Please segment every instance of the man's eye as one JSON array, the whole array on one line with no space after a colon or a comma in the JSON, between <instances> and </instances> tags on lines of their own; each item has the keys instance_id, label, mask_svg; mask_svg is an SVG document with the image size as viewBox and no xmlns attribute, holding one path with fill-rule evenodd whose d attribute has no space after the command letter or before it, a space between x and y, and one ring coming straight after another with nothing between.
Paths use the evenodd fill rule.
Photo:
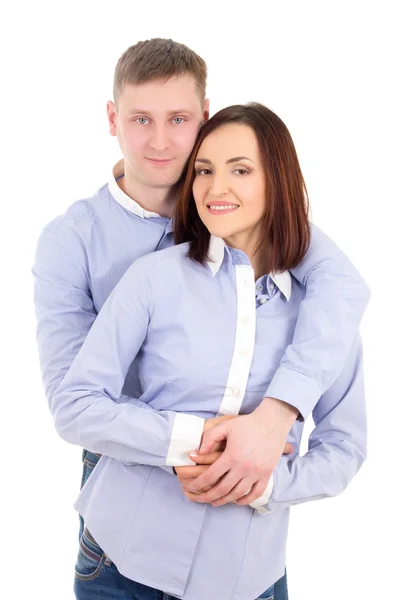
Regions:
<instances>
[{"instance_id":1,"label":"man's eye","mask_svg":"<svg viewBox=\"0 0 400 600\"><path fill-rule=\"evenodd\" d=\"M140 117L136 119L136 123L137 122L142 125L146 124L148 121L148 119L144 117Z\"/></svg>"},{"instance_id":2,"label":"man's eye","mask_svg":"<svg viewBox=\"0 0 400 600\"><path fill-rule=\"evenodd\" d=\"M184 118L180 117L175 117L173 120L175 124L180 124L184 122Z\"/></svg>"}]
</instances>

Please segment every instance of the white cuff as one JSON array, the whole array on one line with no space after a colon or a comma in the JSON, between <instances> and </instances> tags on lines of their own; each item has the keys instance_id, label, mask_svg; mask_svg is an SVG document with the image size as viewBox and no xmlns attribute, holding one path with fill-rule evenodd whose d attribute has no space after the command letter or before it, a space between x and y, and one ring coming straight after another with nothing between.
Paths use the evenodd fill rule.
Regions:
<instances>
[{"instance_id":1,"label":"white cuff","mask_svg":"<svg viewBox=\"0 0 400 600\"><path fill-rule=\"evenodd\" d=\"M203 433L205 420L196 416L178 413L175 416L171 438L166 461L166 466L195 466L195 463L188 456L189 451L199 449Z\"/></svg>"},{"instance_id":2,"label":"white cuff","mask_svg":"<svg viewBox=\"0 0 400 600\"><path fill-rule=\"evenodd\" d=\"M272 493L273 487L273 474L271 474L267 487L263 495L250 504L251 507L257 510L259 514L264 515L270 513L265 506L268 502Z\"/></svg>"}]
</instances>

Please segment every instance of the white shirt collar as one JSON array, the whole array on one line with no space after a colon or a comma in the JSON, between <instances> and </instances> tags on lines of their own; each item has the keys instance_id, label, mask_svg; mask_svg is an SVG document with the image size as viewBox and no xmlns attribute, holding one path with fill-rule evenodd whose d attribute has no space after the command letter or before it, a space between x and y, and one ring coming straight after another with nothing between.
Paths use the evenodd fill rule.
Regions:
<instances>
[{"instance_id":1,"label":"white shirt collar","mask_svg":"<svg viewBox=\"0 0 400 600\"><path fill-rule=\"evenodd\" d=\"M212 235L211 234L208 254L209 256L207 263L214 277L222 265L226 245L223 239ZM290 271L284 271L280 273L270 273L269 275L275 284L284 295L288 302L291 296L291 291L292 285Z\"/></svg>"},{"instance_id":2,"label":"white shirt collar","mask_svg":"<svg viewBox=\"0 0 400 600\"><path fill-rule=\"evenodd\" d=\"M118 186L117 179L124 175L124 162L122 158L113 168L111 177L108 186L110 193L119 204L132 213L142 218L149 218L160 217L160 215L143 209L136 201L131 198Z\"/></svg>"}]
</instances>

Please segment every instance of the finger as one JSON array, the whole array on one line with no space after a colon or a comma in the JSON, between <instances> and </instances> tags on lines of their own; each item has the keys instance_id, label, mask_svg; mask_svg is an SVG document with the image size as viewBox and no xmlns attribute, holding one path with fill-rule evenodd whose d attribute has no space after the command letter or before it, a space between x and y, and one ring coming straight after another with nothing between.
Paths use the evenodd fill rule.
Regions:
<instances>
[{"instance_id":1,"label":"finger","mask_svg":"<svg viewBox=\"0 0 400 600\"><path fill-rule=\"evenodd\" d=\"M294 452L294 446L290 443L286 443L283 452L283 454L290 454Z\"/></svg>"},{"instance_id":2,"label":"finger","mask_svg":"<svg viewBox=\"0 0 400 600\"><path fill-rule=\"evenodd\" d=\"M211 503L231 493L233 489L239 482L242 478L237 475L232 469L215 485L207 492L201 494L201 498L203 502ZM248 491L251 487L251 484L248 488Z\"/></svg>"},{"instance_id":3,"label":"finger","mask_svg":"<svg viewBox=\"0 0 400 600\"><path fill-rule=\"evenodd\" d=\"M253 487L249 493L244 497L236 501L236 504L240 506L244 505L248 505L255 501L263 495L267 488L268 483L268 479L261 479L253 485Z\"/></svg>"},{"instance_id":4,"label":"finger","mask_svg":"<svg viewBox=\"0 0 400 600\"><path fill-rule=\"evenodd\" d=\"M229 463L224 456L224 452L214 463L208 467L205 473L194 479L190 487L190 492L197 492L211 485L213 485L224 475L229 471L230 467Z\"/></svg>"},{"instance_id":5,"label":"finger","mask_svg":"<svg viewBox=\"0 0 400 600\"><path fill-rule=\"evenodd\" d=\"M192 502L203 503L199 501L200 496L196 494L193 494L185 490L183 490L184 493L187 498Z\"/></svg>"},{"instance_id":6,"label":"finger","mask_svg":"<svg viewBox=\"0 0 400 600\"><path fill-rule=\"evenodd\" d=\"M202 454L206 454L212 451L215 443L224 441L227 438L229 429L229 420L227 420L213 427L204 433L202 439L202 443L198 453Z\"/></svg>"},{"instance_id":7,"label":"finger","mask_svg":"<svg viewBox=\"0 0 400 600\"><path fill-rule=\"evenodd\" d=\"M209 485L204 487L197 491L192 493L200 494L207 491L216 485L223 478L221 478ZM193 479L189 479L191 480L182 481L181 484L186 486L186 490L191 491L191 484L193 481ZM204 466L204 470L208 469L210 467Z\"/></svg>"},{"instance_id":8,"label":"finger","mask_svg":"<svg viewBox=\"0 0 400 600\"><path fill-rule=\"evenodd\" d=\"M195 493L190 491L190 483L191 483L190 481L187 483L182 482L182 488L186 491L187 491L191 493ZM201 493L205 492L212 488L214 486L208 486L208 487L204 489L199 492L196 492L197 495Z\"/></svg>"},{"instance_id":9,"label":"finger","mask_svg":"<svg viewBox=\"0 0 400 600\"><path fill-rule=\"evenodd\" d=\"M231 503L235 503L239 499L245 497L252 489L254 484L258 482L252 478L245 477L241 480L231 491L230 493L220 498L211 504L216 507Z\"/></svg>"},{"instance_id":10,"label":"finger","mask_svg":"<svg viewBox=\"0 0 400 600\"><path fill-rule=\"evenodd\" d=\"M191 460L192 460L198 465L208 465L212 464L221 456L222 452L211 452L207 454L200 454L197 452L192 451L194 452L189 452L189 456Z\"/></svg>"},{"instance_id":11,"label":"finger","mask_svg":"<svg viewBox=\"0 0 400 600\"><path fill-rule=\"evenodd\" d=\"M199 466L191 468L190 472L186 473L182 475L178 475L178 481L181 483L185 483L188 485L195 479L201 475L208 469L208 465L199 465Z\"/></svg>"},{"instance_id":12,"label":"finger","mask_svg":"<svg viewBox=\"0 0 400 600\"><path fill-rule=\"evenodd\" d=\"M205 471L207 467L200 465L201 466L185 467L178 467L174 470L176 470L178 480L181 481L184 479L192 479L197 477Z\"/></svg>"}]
</instances>

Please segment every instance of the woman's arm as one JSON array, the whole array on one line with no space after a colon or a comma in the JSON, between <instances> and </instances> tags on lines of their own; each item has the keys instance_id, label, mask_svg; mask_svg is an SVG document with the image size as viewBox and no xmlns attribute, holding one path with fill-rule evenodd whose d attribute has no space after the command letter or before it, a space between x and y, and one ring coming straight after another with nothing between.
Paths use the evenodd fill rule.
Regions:
<instances>
[{"instance_id":1,"label":"woman's arm","mask_svg":"<svg viewBox=\"0 0 400 600\"><path fill-rule=\"evenodd\" d=\"M161 466L184 466L193 464L188 457L188 451L199 445L203 431L204 420L195 416L166 411L147 410L130 402L118 403L129 367L145 340L153 306L152 278L154 271L154 256L149 255L136 261L128 270L107 300L88 333L84 343L54 394L51 409L58 433L68 442L82 446L93 452L104 454L122 461Z\"/></svg>"}]
</instances>

